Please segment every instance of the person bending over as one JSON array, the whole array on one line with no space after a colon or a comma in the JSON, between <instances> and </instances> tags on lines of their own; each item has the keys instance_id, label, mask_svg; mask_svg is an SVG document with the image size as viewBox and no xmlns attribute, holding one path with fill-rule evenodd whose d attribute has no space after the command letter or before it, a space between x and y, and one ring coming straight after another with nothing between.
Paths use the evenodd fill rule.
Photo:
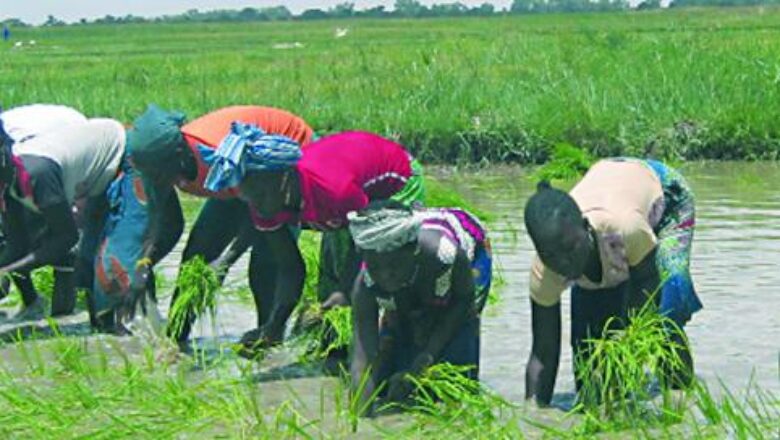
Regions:
<instances>
[{"instance_id":1,"label":"person bending over","mask_svg":"<svg viewBox=\"0 0 780 440\"><path fill-rule=\"evenodd\" d=\"M243 142L225 142L216 154L222 158L212 168L207 184L215 189L238 183L242 198L250 203L254 223L269 245L276 269L271 273L262 274L263 285L269 287L263 292L260 326L244 335L242 340L246 353L251 356L254 349L267 347L281 342L286 323L301 296L305 274L305 266L295 238L300 227L328 232L344 230L348 224L347 213L365 207L370 201L397 197L409 203L423 198L422 179L412 157L401 145L374 134L363 132L346 132L325 137L312 143L302 150L296 142L279 138L265 142L252 140L251 131ZM358 271L358 260L350 239L349 244L348 266L341 275L343 286L351 285ZM320 298L325 303L345 302L347 298L343 295L342 301ZM236 127L237 132L245 132L244 128Z\"/></svg>"},{"instance_id":2,"label":"person bending over","mask_svg":"<svg viewBox=\"0 0 780 440\"><path fill-rule=\"evenodd\" d=\"M364 383L359 398L366 403L380 383L388 382L384 397L390 401L404 400L412 389L407 374L419 374L430 365L443 362L472 367L468 376L478 380L480 352L480 315L490 290L492 261L490 245L484 229L472 215L460 209L425 209L414 211L396 202L372 202L366 209L350 214L350 230L364 263L352 293L354 345L351 366L352 388L357 392Z\"/></svg>"},{"instance_id":3,"label":"person bending over","mask_svg":"<svg viewBox=\"0 0 780 440\"><path fill-rule=\"evenodd\" d=\"M694 290L689 268L689 261L695 223L694 199L686 181L678 172L657 161L618 158L603 160L595 164L569 194L542 182L525 207L525 225L537 252L532 266L530 283L532 326L532 348L526 371L526 397L547 406L552 398L560 355L561 321L560 299L564 290L571 284L571 340L575 361L575 376L578 390L583 387L576 369L590 357L588 340L601 337L609 321L613 330L625 326L630 311L640 308L649 300L654 301L661 312L673 321L680 330L668 328L669 341L675 344L685 365L680 371L669 371L671 383L681 385L691 381L693 365L682 327L702 306Z\"/></svg>"}]
</instances>

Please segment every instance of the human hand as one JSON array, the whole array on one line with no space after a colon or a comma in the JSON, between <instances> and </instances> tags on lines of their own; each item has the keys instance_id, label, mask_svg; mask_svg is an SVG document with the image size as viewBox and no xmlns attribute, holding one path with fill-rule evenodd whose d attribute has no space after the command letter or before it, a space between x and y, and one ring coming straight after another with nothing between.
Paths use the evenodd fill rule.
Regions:
<instances>
[{"instance_id":1,"label":"human hand","mask_svg":"<svg viewBox=\"0 0 780 440\"><path fill-rule=\"evenodd\" d=\"M388 381L388 390L386 400L390 402L401 402L407 399L413 389L413 383L409 380L408 376L411 372L407 371L401 371L392 375Z\"/></svg>"},{"instance_id":2,"label":"human hand","mask_svg":"<svg viewBox=\"0 0 780 440\"><path fill-rule=\"evenodd\" d=\"M137 294L141 292L147 291L148 283L152 276L152 266L150 258L145 258L137 261L131 282L131 291Z\"/></svg>"},{"instance_id":3,"label":"human hand","mask_svg":"<svg viewBox=\"0 0 780 440\"><path fill-rule=\"evenodd\" d=\"M434 358L429 352L423 352L416 356L412 363L411 372L414 374L421 374L429 367L434 364Z\"/></svg>"},{"instance_id":4,"label":"human hand","mask_svg":"<svg viewBox=\"0 0 780 440\"><path fill-rule=\"evenodd\" d=\"M281 343L281 337L275 337L267 332L264 326L247 332L241 337L240 342L239 355L251 359L256 359L265 350Z\"/></svg>"},{"instance_id":5,"label":"human hand","mask_svg":"<svg viewBox=\"0 0 780 440\"><path fill-rule=\"evenodd\" d=\"M146 294L149 281L152 276L151 263L144 260L139 260L132 275L130 286L130 291L125 295L119 312L120 320L131 320L134 316L139 304L143 313L146 314Z\"/></svg>"}]
</instances>

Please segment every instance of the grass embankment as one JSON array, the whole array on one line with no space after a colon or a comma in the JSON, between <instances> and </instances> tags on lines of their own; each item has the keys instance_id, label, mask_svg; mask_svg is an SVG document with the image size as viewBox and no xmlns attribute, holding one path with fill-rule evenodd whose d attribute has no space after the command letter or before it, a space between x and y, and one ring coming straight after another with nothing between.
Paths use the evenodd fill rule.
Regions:
<instances>
[{"instance_id":1,"label":"grass embankment","mask_svg":"<svg viewBox=\"0 0 780 440\"><path fill-rule=\"evenodd\" d=\"M38 41L36 46L16 50L5 44L0 76L4 107L33 102L55 102L73 105L91 115L109 115L129 122L150 102L181 109L193 117L227 104L253 103L277 106L299 114L321 133L361 128L401 139L423 161L544 161L553 146L562 142L585 148L596 156L651 153L665 158L775 158L780 150L780 40L780 8L709 8L702 10L673 10L656 12L425 20L354 20L345 22L97 26L17 30L15 38ZM351 28L346 38L334 38L335 27ZM301 42L300 48L274 49L274 45Z\"/></svg>"}]
</instances>

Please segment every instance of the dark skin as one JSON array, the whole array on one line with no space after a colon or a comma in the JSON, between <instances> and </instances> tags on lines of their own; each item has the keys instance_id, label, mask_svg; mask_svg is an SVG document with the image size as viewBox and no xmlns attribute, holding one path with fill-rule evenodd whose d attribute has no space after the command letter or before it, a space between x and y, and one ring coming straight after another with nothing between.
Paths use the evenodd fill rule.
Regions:
<instances>
[{"instance_id":1,"label":"dark skin","mask_svg":"<svg viewBox=\"0 0 780 440\"><path fill-rule=\"evenodd\" d=\"M133 283L133 291L143 291L151 272L151 268L171 251L181 236L184 229L184 216L175 187L176 182L183 180L193 180L197 178L197 163L191 151L184 145L176 147L177 165L163 171L136 167L143 174L145 182L151 186L151 191L156 195L151 199L149 227L143 245L142 259L152 263L140 266L136 272ZM226 254L212 264L222 279L228 268L237 261L250 244L250 237L247 231L243 231L233 243Z\"/></svg>"},{"instance_id":2,"label":"dark skin","mask_svg":"<svg viewBox=\"0 0 780 440\"><path fill-rule=\"evenodd\" d=\"M240 340L251 356L252 350L269 347L281 343L286 322L300 299L306 272L304 261L294 237L287 228L282 227L273 231L263 232L276 263L276 269L273 302L270 306L270 312L265 322L260 322L258 328L247 333ZM298 174L293 170L253 173L244 178L240 186L241 198L252 204L253 208L264 217L270 218L285 210L298 211L301 204L301 195Z\"/></svg>"},{"instance_id":3,"label":"dark skin","mask_svg":"<svg viewBox=\"0 0 780 440\"><path fill-rule=\"evenodd\" d=\"M561 329L561 310L560 303L547 307L536 303L531 299L533 342L530 356L526 369L526 399L533 399L541 406L549 405L553 395L560 357ZM539 255L545 266L571 280L578 279L583 276L596 284L602 280L602 264L595 234L585 218L580 224L563 225L558 232L559 242L542 250L538 249ZM629 269L630 286L629 307L634 309L642 307L659 286L661 280L655 261L655 249L637 265ZM679 344L682 348L679 353L685 364L685 372L669 372L683 377L692 377L692 359L684 336L676 334L670 335L671 342Z\"/></svg>"},{"instance_id":4,"label":"dark skin","mask_svg":"<svg viewBox=\"0 0 780 440\"><path fill-rule=\"evenodd\" d=\"M253 350L269 347L281 343L285 325L301 296L306 270L304 262L295 238L286 227L262 233L267 241L276 264L275 283L268 318L260 323L260 327L245 334L241 341L249 356L254 356ZM240 186L240 197L250 203L261 216L271 218L285 211L295 212L300 211L302 200L299 173L293 169L279 171L270 171L253 173L244 178ZM359 270L359 259L352 249L348 258L349 266L341 282L344 291L348 291ZM323 302L324 309L348 303L346 296L341 292L335 292Z\"/></svg>"},{"instance_id":5,"label":"dark skin","mask_svg":"<svg viewBox=\"0 0 780 440\"><path fill-rule=\"evenodd\" d=\"M143 244L142 259L151 263L139 266L133 279L132 287L134 291L143 290L151 274L151 268L171 250L180 237L184 227L183 213L175 189L175 183L181 179L194 180L197 176L197 165L194 157L185 145L176 146L176 165L164 170L136 165L136 169L142 174L145 182L150 186L154 196L150 198L149 225Z\"/></svg>"},{"instance_id":6,"label":"dark skin","mask_svg":"<svg viewBox=\"0 0 780 440\"><path fill-rule=\"evenodd\" d=\"M41 266L63 264L68 258L68 253L78 240L78 230L73 217L71 207L66 201L41 209L40 216L45 222L46 234L40 245L36 247L30 242L27 226L27 208L8 193L11 192L20 193L14 168L6 168L1 173L3 187L8 189L3 193L6 209L3 218L7 241L0 256L0 278L12 273L22 274L18 284L23 292L24 305L29 306L37 300L37 294L25 274ZM57 296L67 294L67 292L57 292ZM56 314L68 312L55 310Z\"/></svg>"},{"instance_id":7,"label":"dark skin","mask_svg":"<svg viewBox=\"0 0 780 440\"><path fill-rule=\"evenodd\" d=\"M459 248L452 270L451 298L447 308L429 306L435 295L436 280L449 268L436 256L442 234L437 231L422 231L417 242L392 252L381 253L366 251L362 253L369 272L377 287L374 292L386 299L393 298L397 310L390 312L389 321L394 325L413 327L415 344L421 349L408 370L397 372L388 380L387 399L391 401L404 400L412 389L412 385L406 378L408 374L419 374L438 359L446 345L473 312L475 289L468 256ZM353 338L354 344L351 365L352 388L354 392L362 391L360 398L362 404L369 402L378 385L377 372L381 371L389 349L380 342L378 321L379 309L376 297L365 285L361 276L356 280L352 293L353 317ZM366 374L365 386L360 391L360 386Z\"/></svg>"}]
</instances>

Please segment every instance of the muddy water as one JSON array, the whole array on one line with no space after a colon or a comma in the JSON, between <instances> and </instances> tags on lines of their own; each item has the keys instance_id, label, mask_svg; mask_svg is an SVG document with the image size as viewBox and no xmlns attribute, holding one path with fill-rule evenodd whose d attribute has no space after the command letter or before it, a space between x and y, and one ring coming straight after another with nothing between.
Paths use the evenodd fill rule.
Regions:
<instances>
[{"instance_id":1,"label":"muddy water","mask_svg":"<svg viewBox=\"0 0 780 440\"><path fill-rule=\"evenodd\" d=\"M743 389L753 375L761 387L780 391L779 365L780 351L780 296L773 292L780 284L780 168L777 164L716 163L687 164L682 168L697 196L698 223L692 260L694 281L705 307L687 327L692 342L698 375L714 385L719 378L732 388ZM500 302L486 310L482 330L482 378L490 386L512 401L522 401L524 386L523 371L530 347L530 331L528 293L528 268L532 253L531 245L523 230L522 207L532 190L531 182L520 168L502 167L473 172L454 172L448 169L433 170L433 174L458 189L477 206L493 215L490 233L503 283ZM283 350L271 357L261 373L264 394L271 402L284 400L292 388L301 400L317 402L323 389L334 389L334 380L321 378L307 370L288 367L295 357ZM235 340L254 325L255 317L251 300L222 299L217 322L198 325L195 334L201 345L212 345L215 331L222 341ZM568 324L568 296L564 296L564 343L555 399L565 404L573 389ZM246 257L233 268L227 284L237 289L245 286ZM181 242L177 251L162 263L162 271L169 280L174 278L182 246ZM163 297L160 306L163 312L167 310L168 298ZM197 202L189 200L184 205L193 208ZM273 380L289 376L287 381Z\"/></svg>"},{"instance_id":2,"label":"muddy water","mask_svg":"<svg viewBox=\"0 0 780 440\"><path fill-rule=\"evenodd\" d=\"M735 389L743 388L753 376L763 387L780 391L779 365L780 351L780 296L773 292L780 284L780 165L765 163L694 163L682 167L697 197L697 227L693 249L692 266L694 282L705 307L686 327L692 342L698 375L712 383L720 379ZM482 378L492 387L511 400L521 401L524 390L523 370L530 348L530 321L528 299L528 268L532 255L531 244L524 231L521 208L534 188L525 171L516 167L502 167L473 172L454 172L448 169L435 170L434 174L461 191L469 200L495 217L489 229L503 280L500 303L486 310L482 331ZM224 304L219 321L220 332L236 337L255 320L251 304ZM573 389L568 323L568 296L564 296L564 338L561 367L556 388L559 398L563 403ZM241 261L231 274L230 283L241 286L245 262Z\"/></svg>"},{"instance_id":3,"label":"muddy water","mask_svg":"<svg viewBox=\"0 0 780 440\"><path fill-rule=\"evenodd\" d=\"M744 388L752 374L761 385L775 390L780 389L778 358L780 354L780 297L774 293L780 281L780 168L776 164L702 163L682 167L697 197L698 226L695 235L692 262L694 282L705 307L686 327L692 341L698 375L713 383L718 377L733 388ZM501 169L449 178L479 206L500 215L490 230L506 284L503 291L503 300L483 321L482 369L484 380L507 397L518 401L523 396L523 368L530 349L528 290L528 267L533 247L524 232L521 214L523 204L533 189L530 182L519 169ZM568 297L564 298L564 350L557 390L563 392L572 390L571 351L568 346Z\"/></svg>"}]
</instances>

